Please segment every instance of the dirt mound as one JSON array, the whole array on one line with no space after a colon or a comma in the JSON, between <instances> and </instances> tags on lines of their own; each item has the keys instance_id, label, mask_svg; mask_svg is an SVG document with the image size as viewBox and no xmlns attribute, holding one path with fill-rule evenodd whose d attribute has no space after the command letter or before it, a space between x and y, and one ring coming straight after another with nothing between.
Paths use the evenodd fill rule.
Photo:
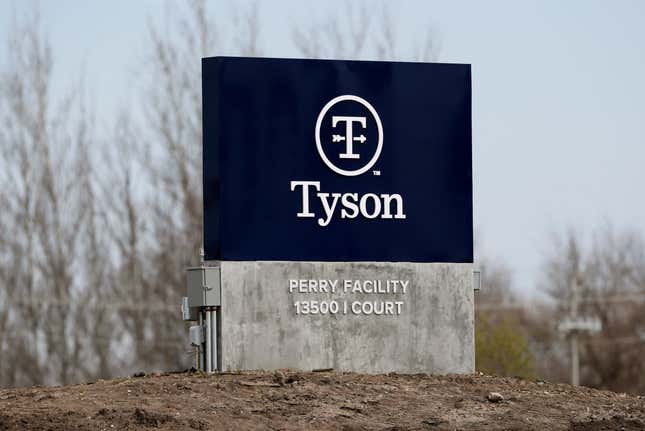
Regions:
<instances>
[{"instance_id":1,"label":"dirt mound","mask_svg":"<svg viewBox=\"0 0 645 431\"><path fill-rule=\"evenodd\" d=\"M302 429L389 430L645 430L645 398L565 385L477 375L454 376L402 375L364 375L351 373L278 371L209 375L198 373L176 373L126 378L65 387L43 387L0 390L0 430L124 430L147 429L174 430L240 430L263 429L288 430Z\"/></svg>"}]
</instances>

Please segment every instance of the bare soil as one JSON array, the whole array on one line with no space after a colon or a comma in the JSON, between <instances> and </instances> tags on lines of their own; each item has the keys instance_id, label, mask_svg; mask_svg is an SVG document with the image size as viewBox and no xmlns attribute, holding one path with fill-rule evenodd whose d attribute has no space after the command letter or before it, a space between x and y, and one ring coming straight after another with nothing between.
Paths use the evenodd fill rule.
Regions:
<instances>
[{"instance_id":1,"label":"bare soil","mask_svg":"<svg viewBox=\"0 0 645 431\"><path fill-rule=\"evenodd\" d=\"M0 430L130 430L149 429L172 430L331 430L614 430L645 430L645 397L635 396L566 385L478 375L452 376L405 375L366 375L328 371L303 373L285 370L276 372L248 372L231 374L171 373L118 379L64 387L38 387L0 390ZM489 400L491 391L499 393L504 399L494 402Z\"/></svg>"}]
</instances>

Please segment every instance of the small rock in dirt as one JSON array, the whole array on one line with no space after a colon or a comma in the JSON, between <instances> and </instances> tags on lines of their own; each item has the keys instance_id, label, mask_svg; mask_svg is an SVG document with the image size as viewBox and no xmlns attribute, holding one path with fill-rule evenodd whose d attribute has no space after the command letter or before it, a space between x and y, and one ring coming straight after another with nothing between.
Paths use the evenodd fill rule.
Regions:
<instances>
[{"instance_id":1,"label":"small rock in dirt","mask_svg":"<svg viewBox=\"0 0 645 431\"><path fill-rule=\"evenodd\" d=\"M282 372L278 370L276 370L273 374L273 380L281 386L284 386L286 381L285 374Z\"/></svg>"},{"instance_id":2,"label":"small rock in dirt","mask_svg":"<svg viewBox=\"0 0 645 431\"><path fill-rule=\"evenodd\" d=\"M288 375L285 380L285 383L288 384L292 384L298 381L299 381L303 380L303 376L301 374L297 373L293 373L293 374Z\"/></svg>"},{"instance_id":3,"label":"small rock in dirt","mask_svg":"<svg viewBox=\"0 0 645 431\"><path fill-rule=\"evenodd\" d=\"M493 403L497 403L503 401L504 399L503 395L497 392L490 392L486 397L488 401L492 402Z\"/></svg>"},{"instance_id":4,"label":"small rock in dirt","mask_svg":"<svg viewBox=\"0 0 645 431\"><path fill-rule=\"evenodd\" d=\"M158 427L172 419L169 415L162 414L146 411L145 409L137 408L134 413L135 422L141 425L148 426Z\"/></svg>"},{"instance_id":5,"label":"small rock in dirt","mask_svg":"<svg viewBox=\"0 0 645 431\"><path fill-rule=\"evenodd\" d=\"M421 422L425 425L434 426L439 425L444 422L443 420L436 418L431 418L429 419L424 420Z\"/></svg>"},{"instance_id":6,"label":"small rock in dirt","mask_svg":"<svg viewBox=\"0 0 645 431\"><path fill-rule=\"evenodd\" d=\"M348 403L341 406L340 409L352 411L362 414L364 410L363 407L357 404L349 403Z\"/></svg>"},{"instance_id":7,"label":"small rock in dirt","mask_svg":"<svg viewBox=\"0 0 645 431\"><path fill-rule=\"evenodd\" d=\"M208 424L202 420L196 419L190 419L188 423L191 428L196 430L203 431L207 430L208 428Z\"/></svg>"},{"instance_id":8,"label":"small rock in dirt","mask_svg":"<svg viewBox=\"0 0 645 431\"><path fill-rule=\"evenodd\" d=\"M458 409L462 408L464 406L465 402L464 398L460 398L456 400L454 404L454 407Z\"/></svg>"},{"instance_id":9,"label":"small rock in dirt","mask_svg":"<svg viewBox=\"0 0 645 431\"><path fill-rule=\"evenodd\" d=\"M370 404L376 404L380 403L383 397L384 396L376 396L378 397L370 398L366 398L364 401L365 403Z\"/></svg>"},{"instance_id":10,"label":"small rock in dirt","mask_svg":"<svg viewBox=\"0 0 645 431\"><path fill-rule=\"evenodd\" d=\"M49 394L39 394L34 397L34 401L38 402L43 400L52 398L54 397Z\"/></svg>"},{"instance_id":11,"label":"small rock in dirt","mask_svg":"<svg viewBox=\"0 0 645 431\"><path fill-rule=\"evenodd\" d=\"M242 381L238 383L243 386L250 387L277 387L282 386L281 384L261 381L258 382L254 381Z\"/></svg>"}]
</instances>

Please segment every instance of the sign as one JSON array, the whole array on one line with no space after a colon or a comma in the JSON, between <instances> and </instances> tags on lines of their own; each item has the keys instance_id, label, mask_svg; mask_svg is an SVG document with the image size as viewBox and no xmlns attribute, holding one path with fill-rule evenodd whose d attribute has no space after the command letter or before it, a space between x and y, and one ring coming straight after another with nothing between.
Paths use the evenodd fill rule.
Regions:
<instances>
[{"instance_id":1,"label":"sign","mask_svg":"<svg viewBox=\"0 0 645 431\"><path fill-rule=\"evenodd\" d=\"M217 57L202 59L204 144L203 149L204 247L207 260L250 261L265 260L288 261L473 262L470 65Z\"/></svg>"}]
</instances>

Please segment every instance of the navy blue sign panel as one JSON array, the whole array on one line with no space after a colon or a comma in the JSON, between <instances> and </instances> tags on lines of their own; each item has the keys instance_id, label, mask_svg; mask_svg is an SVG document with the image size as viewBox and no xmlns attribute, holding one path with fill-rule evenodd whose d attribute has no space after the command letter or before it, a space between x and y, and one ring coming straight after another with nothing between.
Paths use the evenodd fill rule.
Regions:
<instances>
[{"instance_id":1,"label":"navy blue sign panel","mask_svg":"<svg viewBox=\"0 0 645 431\"><path fill-rule=\"evenodd\" d=\"M416 63L217 57L203 59L203 159L204 241L206 260L473 262L471 114L471 78L469 65Z\"/></svg>"}]
</instances>

